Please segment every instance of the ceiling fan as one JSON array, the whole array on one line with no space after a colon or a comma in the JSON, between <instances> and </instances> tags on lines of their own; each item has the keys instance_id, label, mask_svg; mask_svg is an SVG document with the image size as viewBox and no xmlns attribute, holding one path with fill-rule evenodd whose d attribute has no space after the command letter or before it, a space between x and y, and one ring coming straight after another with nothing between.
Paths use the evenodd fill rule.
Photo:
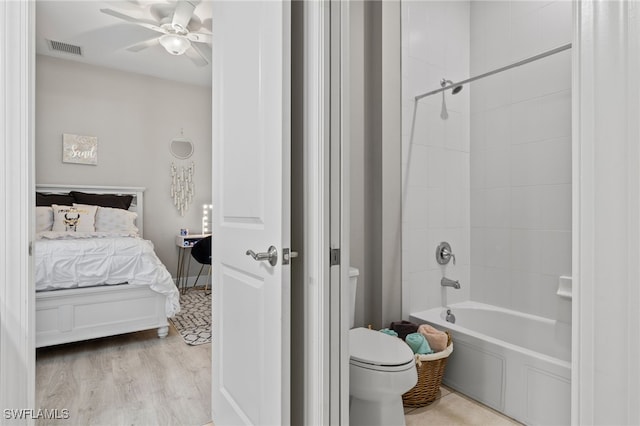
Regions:
<instances>
[{"instance_id":1,"label":"ceiling fan","mask_svg":"<svg viewBox=\"0 0 640 426\"><path fill-rule=\"evenodd\" d=\"M167 52L173 55L186 55L198 66L206 66L210 61L197 43L204 43L211 44L213 35L197 31L200 27L200 19L192 14L196 5L191 1L178 0L174 10L167 9L167 5L158 5L151 7L151 13L158 21L137 18L109 9L100 9L101 12L114 17L146 28L161 34L153 38L126 48L130 51L137 52L155 45L159 43Z\"/></svg>"}]
</instances>

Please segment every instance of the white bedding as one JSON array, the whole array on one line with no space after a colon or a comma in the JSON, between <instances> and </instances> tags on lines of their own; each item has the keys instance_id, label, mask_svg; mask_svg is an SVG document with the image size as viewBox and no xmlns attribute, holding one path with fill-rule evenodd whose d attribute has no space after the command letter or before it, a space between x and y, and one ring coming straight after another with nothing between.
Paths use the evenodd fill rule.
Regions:
<instances>
[{"instance_id":1,"label":"white bedding","mask_svg":"<svg viewBox=\"0 0 640 426\"><path fill-rule=\"evenodd\" d=\"M76 234L75 238L66 233L62 234L51 232L45 232L40 234L34 245L36 283L36 291L128 283L132 285L150 286L151 289L167 296L166 307L166 314L169 318L180 311L179 294L170 274L155 253L151 242L140 238L128 237L115 237L111 235L86 235Z\"/></svg>"}]
</instances>

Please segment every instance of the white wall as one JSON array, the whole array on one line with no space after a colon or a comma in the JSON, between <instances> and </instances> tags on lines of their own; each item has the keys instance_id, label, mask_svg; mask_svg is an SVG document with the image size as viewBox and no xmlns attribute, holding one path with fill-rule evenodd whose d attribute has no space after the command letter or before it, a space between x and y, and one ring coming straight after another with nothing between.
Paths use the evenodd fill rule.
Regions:
<instances>
[{"instance_id":1,"label":"white wall","mask_svg":"<svg viewBox=\"0 0 640 426\"><path fill-rule=\"evenodd\" d=\"M398 46L400 42L400 8L398 2L355 1L350 3L350 73L350 221L350 251L351 265L359 269L355 319L355 326L387 327L389 323L401 317L401 215L400 208L401 180L400 139L401 135L400 96L401 73Z\"/></svg>"},{"instance_id":2,"label":"white wall","mask_svg":"<svg viewBox=\"0 0 640 426\"><path fill-rule=\"evenodd\" d=\"M469 2L428 1L430 2L402 2L402 120L403 240L402 245L403 315L448 303L469 299L470 294L469 207L469 112L470 92L467 86L455 96L449 91L445 94L449 117L447 121L440 118L442 95L438 94L414 103L414 96L439 88L442 77L457 82L469 77ZM435 260L436 246L443 241L449 241L456 256L456 266L451 262L443 268ZM461 290L441 289L440 280L444 276L461 281Z\"/></svg>"},{"instance_id":3,"label":"white wall","mask_svg":"<svg viewBox=\"0 0 640 426\"><path fill-rule=\"evenodd\" d=\"M472 299L546 317L570 319L570 301L557 297L558 276L571 274L571 51L569 50L471 83L471 255ZM475 76L570 42L572 34L571 2L471 1L471 75Z\"/></svg>"},{"instance_id":4,"label":"white wall","mask_svg":"<svg viewBox=\"0 0 640 426\"><path fill-rule=\"evenodd\" d=\"M180 229L185 227L200 234L202 204L211 202L211 88L186 84L38 55L36 73L36 183L43 183L146 187L145 198L144 237L154 242L156 253L174 276L176 271L177 255L174 239ZM191 161L195 161L195 198L188 212L181 218L169 195L171 162L187 166ZM98 136L98 166L62 163L62 133ZM176 160L169 151L169 141L180 134L181 128L195 146L194 155L188 160ZM192 275L198 274L194 267L192 263Z\"/></svg>"}]
</instances>

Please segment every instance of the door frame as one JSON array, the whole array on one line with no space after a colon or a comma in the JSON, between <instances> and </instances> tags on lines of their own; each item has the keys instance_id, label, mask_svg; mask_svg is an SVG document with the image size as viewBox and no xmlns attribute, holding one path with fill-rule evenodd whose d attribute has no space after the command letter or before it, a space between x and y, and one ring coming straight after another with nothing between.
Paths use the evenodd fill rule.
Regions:
<instances>
[{"instance_id":1,"label":"door frame","mask_svg":"<svg viewBox=\"0 0 640 426\"><path fill-rule=\"evenodd\" d=\"M4 200L10 200L0 214L4 228L12 233L5 238L12 244L0 245L0 266L6 267L0 295L0 408L35 408L35 295L32 260L29 251L34 232L35 170L34 166L35 126L35 2L31 0L0 2L1 39L5 48L0 57L0 72L5 105L16 105L15 109L1 107L0 121L5 139L0 161L11 180L0 177L0 188ZM305 48L307 52L305 60L305 109L308 113L305 131L305 207L318 214L312 218L305 218L305 243L304 252L305 286L309 291L305 297L305 306L308 336L315 336L319 339L308 338L305 343L305 418L312 424L324 424L328 418L344 418L348 401L348 370L344 371L345 359L348 364L348 353L342 336L341 365L330 365L332 349L340 347L341 336L329 332L332 303L328 289L331 284L328 263L329 244L328 215L328 154L329 116L328 70L318 65L327 63L329 52L329 0L318 2L305 2ZM329 394L329 376L340 385L339 405L329 405L323 397ZM6 281L27 284L13 288L6 285ZM34 424L28 416L15 424ZM340 237L343 245L349 233L341 233ZM341 268L343 280L347 273L348 268ZM17 141L7 145L7 140ZM348 2L341 2L346 9ZM333 306L334 312L341 307ZM340 327L346 330L345 322Z\"/></svg>"},{"instance_id":2,"label":"door frame","mask_svg":"<svg viewBox=\"0 0 640 426\"><path fill-rule=\"evenodd\" d=\"M304 2L304 134L303 149L305 200L303 264L304 272L304 319L308 324L305 337L304 424L348 424L349 383L348 366L348 323L349 295L348 287L349 245L348 117L345 113L348 100L348 25L349 1L323 1ZM340 265L331 267L329 263L329 251L338 247L341 251Z\"/></svg>"},{"instance_id":3,"label":"door frame","mask_svg":"<svg viewBox=\"0 0 640 426\"><path fill-rule=\"evenodd\" d=\"M0 174L0 219L3 237L0 241L0 269L2 276L0 283L0 409L26 409L35 406L35 289L33 279L33 264L30 251L34 233L35 176L34 163L35 81L35 4L28 0L0 2L0 22L2 26L0 41L0 88L4 102L0 107L0 127L3 137L0 158L3 170ZM20 414L8 417L4 410L0 417L11 424L33 423L26 412L22 412L23 420L12 420Z\"/></svg>"}]
</instances>

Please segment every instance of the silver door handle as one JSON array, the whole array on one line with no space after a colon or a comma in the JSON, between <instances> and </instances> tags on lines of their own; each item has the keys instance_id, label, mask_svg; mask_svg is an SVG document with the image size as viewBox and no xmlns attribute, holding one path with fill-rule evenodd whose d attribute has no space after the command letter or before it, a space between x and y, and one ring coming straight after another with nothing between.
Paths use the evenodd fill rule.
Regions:
<instances>
[{"instance_id":1,"label":"silver door handle","mask_svg":"<svg viewBox=\"0 0 640 426\"><path fill-rule=\"evenodd\" d=\"M257 261L261 261L268 260L271 266L276 266L278 257L277 250L274 246L270 246L267 252L256 253L252 250L247 250L245 255L250 255L253 259Z\"/></svg>"}]
</instances>

